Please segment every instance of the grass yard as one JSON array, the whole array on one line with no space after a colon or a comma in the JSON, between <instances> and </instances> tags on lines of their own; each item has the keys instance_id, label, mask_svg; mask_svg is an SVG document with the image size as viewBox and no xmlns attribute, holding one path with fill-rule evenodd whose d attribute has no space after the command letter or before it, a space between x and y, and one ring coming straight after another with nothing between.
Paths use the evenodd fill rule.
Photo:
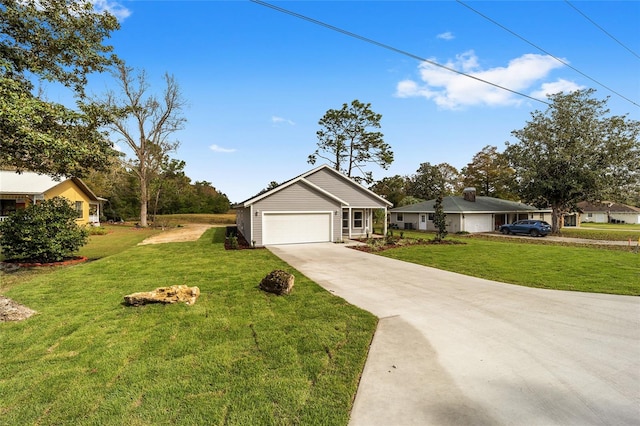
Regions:
<instances>
[{"instance_id":1,"label":"grass yard","mask_svg":"<svg viewBox=\"0 0 640 426\"><path fill-rule=\"evenodd\" d=\"M640 224L620 224L606 223L602 223L582 222L580 226L582 228L587 228L604 229L613 230L626 231L631 230L640 231Z\"/></svg>"},{"instance_id":2,"label":"grass yard","mask_svg":"<svg viewBox=\"0 0 640 426\"><path fill-rule=\"evenodd\" d=\"M561 229L559 234L563 237L567 237L589 239L599 240L620 241L626 241L630 240L635 243L637 243L640 236L640 231L632 227L626 228L620 228L620 225L616 225L618 226L599 229L595 229L588 227L572 228L570 227Z\"/></svg>"},{"instance_id":3,"label":"grass yard","mask_svg":"<svg viewBox=\"0 0 640 426\"><path fill-rule=\"evenodd\" d=\"M380 252L380 255L436 268L497 281L533 287L554 289L627 295L640 295L640 254L631 251L609 250L590 247L578 247L548 244L535 244L524 241L499 241L470 237L460 237L467 244L461 245L432 245L410 246Z\"/></svg>"},{"instance_id":4,"label":"grass yard","mask_svg":"<svg viewBox=\"0 0 640 426\"><path fill-rule=\"evenodd\" d=\"M156 225L174 226L187 223L212 224L226 224L231 225L235 224L236 216L235 210L230 212L222 214L184 214L158 215L156 218Z\"/></svg>"},{"instance_id":5,"label":"grass yard","mask_svg":"<svg viewBox=\"0 0 640 426\"><path fill-rule=\"evenodd\" d=\"M346 425L356 389L378 319L327 292L265 250L224 251L224 228L212 228L198 242L137 246L102 259L33 276L2 291L5 295L39 312L23 322L0 323L0 424L189 425ZM198 286L202 294L195 305L150 305L136 308L122 306L123 295L175 284ZM284 269L295 274L296 280L292 295L281 297L259 291L258 282L272 269ZM94 236L82 252L109 250L108 238L129 238L135 231L131 234Z\"/></svg>"},{"instance_id":6,"label":"grass yard","mask_svg":"<svg viewBox=\"0 0 640 426\"><path fill-rule=\"evenodd\" d=\"M88 244L81 248L77 254L86 257L91 260L94 260L112 255L121 252L126 249L133 246L151 236L162 232L161 230L148 228L144 229L121 225L107 225L103 226L108 233L105 235L90 235ZM36 276L47 274L58 271L60 268L52 267L39 267L37 268L23 268L10 274L5 274L1 275L0 284L0 294L2 294L15 285L26 281ZM0 252L0 261L4 259Z\"/></svg>"}]
</instances>

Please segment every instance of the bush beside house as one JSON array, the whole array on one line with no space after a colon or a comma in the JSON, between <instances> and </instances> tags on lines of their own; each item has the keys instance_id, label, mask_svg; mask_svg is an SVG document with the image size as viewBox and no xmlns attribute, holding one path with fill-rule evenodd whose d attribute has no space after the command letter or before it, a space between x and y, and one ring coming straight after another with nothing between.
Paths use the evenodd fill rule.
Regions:
<instances>
[{"instance_id":1,"label":"bush beside house","mask_svg":"<svg viewBox=\"0 0 640 426\"><path fill-rule=\"evenodd\" d=\"M58 262L70 257L82 247L88 240L88 231L76 223L78 213L64 197L55 197L49 200L45 200L14 212L0 223L0 247L6 260L20 260L34 262Z\"/></svg>"}]
</instances>

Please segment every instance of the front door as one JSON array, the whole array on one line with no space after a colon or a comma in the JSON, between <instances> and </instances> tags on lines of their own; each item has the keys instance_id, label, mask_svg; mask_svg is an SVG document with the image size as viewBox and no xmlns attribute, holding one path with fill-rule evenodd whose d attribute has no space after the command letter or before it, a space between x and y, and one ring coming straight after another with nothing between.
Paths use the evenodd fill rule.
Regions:
<instances>
[{"instance_id":1,"label":"front door","mask_svg":"<svg viewBox=\"0 0 640 426\"><path fill-rule=\"evenodd\" d=\"M427 215L425 214L420 214L420 217L418 229L421 230L427 230Z\"/></svg>"}]
</instances>

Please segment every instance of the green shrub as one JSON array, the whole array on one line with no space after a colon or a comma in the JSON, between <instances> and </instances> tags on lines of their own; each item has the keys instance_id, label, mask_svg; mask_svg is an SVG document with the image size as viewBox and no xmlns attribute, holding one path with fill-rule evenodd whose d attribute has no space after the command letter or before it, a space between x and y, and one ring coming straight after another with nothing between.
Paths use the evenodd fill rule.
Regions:
<instances>
[{"instance_id":1,"label":"green shrub","mask_svg":"<svg viewBox=\"0 0 640 426\"><path fill-rule=\"evenodd\" d=\"M231 250L232 249L235 250L239 249L239 245L238 238L237 236L231 236L230 238L229 236Z\"/></svg>"},{"instance_id":2,"label":"green shrub","mask_svg":"<svg viewBox=\"0 0 640 426\"><path fill-rule=\"evenodd\" d=\"M76 223L77 214L75 210L64 197L56 197L12 213L7 219L0 223L0 247L6 260L23 260L37 262L54 262L61 261L79 250L88 240L88 231Z\"/></svg>"},{"instance_id":3,"label":"green shrub","mask_svg":"<svg viewBox=\"0 0 640 426\"><path fill-rule=\"evenodd\" d=\"M104 235L108 234L108 231L105 227L101 226L92 226L90 225L86 227L89 236L90 235Z\"/></svg>"}]
</instances>

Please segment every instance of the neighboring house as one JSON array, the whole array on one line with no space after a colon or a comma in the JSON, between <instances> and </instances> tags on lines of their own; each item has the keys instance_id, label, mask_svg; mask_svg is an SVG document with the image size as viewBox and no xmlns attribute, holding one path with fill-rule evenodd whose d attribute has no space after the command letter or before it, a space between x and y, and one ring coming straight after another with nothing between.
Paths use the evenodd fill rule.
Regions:
<instances>
[{"instance_id":1,"label":"neighboring house","mask_svg":"<svg viewBox=\"0 0 640 426\"><path fill-rule=\"evenodd\" d=\"M580 216L581 222L610 223L625 223L636 224L640 223L640 208L635 207L613 202L601 201L603 202L581 202L576 204L581 212Z\"/></svg>"},{"instance_id":2,"label":"neighboring house","mask_svg":"<svg viewBox=\"0 0 640 426\"><path fill-rule=\"evenodd\" d=\"M500 225L511 223L517 220L532 219L536 213L540 216L544 211L522 203L484 196L476 196L475 188L466 188L461 196L449 196L443 197L442 207L446 217L447 230L451 233L462 232L490 232L498 229ZM390 222L392 227L401 229L436 230L433 220L435 213L435 199L415 204L390 209Z\"/></svg>"},{"instance_id":3,"label":"neighboring house","mask_svg":"<svg viewBox=\"0 0 640 426\"><path fill-rule=\"evenodd\" d=\"M365 236L373 233L373 211L379 209L383 209L386 217L386 210L393 204L327 165L322 165L281 184L274 188L233 206L236 210L236 223L239 231L249 243L259 246L282 244L316 242L336 242L349 238Z\"/></svg>"},{"instance_id":4,"label":"neighboring house","mask_svg":"<svg viewBox=\"0 0 640 426\"><path fill-rule=\"evenodd\" d=\"M64 197L70 201L77 211L78 217L77 222L83 224L94 224L99 225L101 203L106 200L95 195L81 179L75 177L66 179L62 178L58 180L48 176L30 172L17 173L13 171L0 171L0 221L4 219L9 213L40 201L60 196Z\"/></svg>"}]
</instances>

